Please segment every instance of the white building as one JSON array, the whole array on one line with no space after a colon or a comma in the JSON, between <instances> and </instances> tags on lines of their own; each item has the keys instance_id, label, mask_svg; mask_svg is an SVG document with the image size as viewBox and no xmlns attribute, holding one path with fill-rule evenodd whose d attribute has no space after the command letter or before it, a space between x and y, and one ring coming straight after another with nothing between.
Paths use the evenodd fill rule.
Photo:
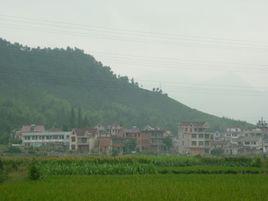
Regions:
<instances>
[{"instance_id":1,"label":"white building","mask_svg":"<svg viewBox=\"0 0 268 201\"><path fill-rule=\"evenodd\" d=\"M28 147L42 147L46 146L59 147L64 147L68 148L69 144L69 139L71 132L66 132L62 131L52 132L45 131L43 132L26 132L21 134L21 138L23 146Z\"/></svg>"}]
</instances>

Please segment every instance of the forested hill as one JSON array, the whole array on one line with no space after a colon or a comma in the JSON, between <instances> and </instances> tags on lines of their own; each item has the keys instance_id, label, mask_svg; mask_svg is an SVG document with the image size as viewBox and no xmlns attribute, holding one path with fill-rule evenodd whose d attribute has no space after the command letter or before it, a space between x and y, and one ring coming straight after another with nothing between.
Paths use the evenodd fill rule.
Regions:
<instances>
[{"instance_id":1,"label":"forested hill","mask_svg":"<svg viewBox=\"0 0 268 201\"><path fill-rule=\"evenodd\" d=\"M152 126L157 126L171 129L175 131L179 122L188 120L195 121L208 121L213 128L223 128L229 126L248 126L246 122L235 121L228 119L219 118L190 108L183 104L171 98L159 91L154 92L140 88L134 80L129 80L128 77L115 75L110 68L95 60L92 56L85 54L82 50L69 48L65 49L35 48L26 47L16 43L12 45L10 42L0 39L0 135L2 138L0 142L4 142L4 137L13 130L24 124L35 123L42 123L48 127L59 127L64 129L68 129L79 126L91 126L101 123L107 124L112 123L119 123L125 126L130 126L134 125L142 127L148 124Z\"/></svg>"}]
</instances>

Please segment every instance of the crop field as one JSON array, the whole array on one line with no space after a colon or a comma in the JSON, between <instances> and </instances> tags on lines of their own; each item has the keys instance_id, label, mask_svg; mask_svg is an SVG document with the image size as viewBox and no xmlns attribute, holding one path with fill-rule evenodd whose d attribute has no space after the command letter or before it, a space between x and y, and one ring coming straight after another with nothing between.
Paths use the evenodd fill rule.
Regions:
<instances>
[{"instance_id":1,"label":"crop field","mask_svg":"<svg viewBox=\"0 0 268 201\"><path fill-rule=\"evenodd\" d=\"M165 156L161 157L145 156L124 156L120 157L57 157L23 158L5 157L0 160L0 201L32 201L43 200L64 201L69 200L76 201L90 200L95 201L146 200L163 201L168 200L211 201L218 201L222 200L227 201L248 201L264 201L268 200L268 181L267 160L258 158L214 158L192 157L169 157Z\"/></svg>"},{"instance_id":2,"label":"crop field","mask_svg":"<svg viewBox=\"0 0 268 201\"><path fill-rule=\"evenodd\" d=\"M212 158L190 157L147 157L143 156L135 157L121 156L123 157L91 157L73 158L69 157L63 158L38 158L34 159L28 158L6 158L2 160L7 170L15 170L26 169L30 164L34 164L40 173L44 176L75 175L118 175L141 174L166 174L170 173L179 174L189 174L193 173L200 174L253 174L266 173L267 168L263 168L263 161L258 158Z\"/></svg>"},{"instance_id":3,"label":"crop field","mask_svg":"<svg viewBox=\"0 0 268 201\"><path fill-rule=\"evenodd\" d=\"M143 200L148 201L226 201L264 201L268 200L268 176L264 175L197 175L193 174L189 175L176 175L169 174L165 175L132 175L124 176L120 175L92 176L53 176L44 180L36 181L25 180L14 182L8 182L0 185L0 190L1 194L0 201L45 201L49 200L58 201L125 201L139 201Z\"/></svg>"}]
</instances>

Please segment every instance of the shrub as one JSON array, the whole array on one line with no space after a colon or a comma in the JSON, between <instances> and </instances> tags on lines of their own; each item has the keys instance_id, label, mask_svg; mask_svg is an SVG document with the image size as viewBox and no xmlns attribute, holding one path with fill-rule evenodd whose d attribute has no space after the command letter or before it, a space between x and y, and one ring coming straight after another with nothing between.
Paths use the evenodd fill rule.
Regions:
<instances>
[{"instance_id":1,"label":"shrub","mask_svg":"<svg viewBox=\"0 0 268 201\"><path fill-rule=\"evenodd\" d=\"M17 154L22 152L21 151L18 147L16 147L10 146L7 151L9 153Z\"/></svg>"},{"instance_id":2,"label":"shrub","mask_svg":"<svg viewBox=\"0 0 268 201\"><path fill-rule=\"evenodd\" d=\"M35 162L34 162L30 165L29 170L29 178L32 180L39 180L41 177L41 173Z\"/></svg>"},{"instance_id":3,"label":"shrub","mask_svg":"<svg viewBox=\"0 0 268 201\"><path fill-rule=\"evenodd\" d=\"M4 182L7 178L7 174L5 170L4 169L4 165L1 159L0 160L0 183Z\"/></svg>"},{"instance_id":4,"label":"shrub","mask_svg":"<svg viewBox=\"0 0 268 201\"><path fill-rule=\"evenodd\" d=\"M4 164L2 160L0 158L0 171L3 171L4 169Z\"/></svg>"},{"instance_id":5,"label":"shrub","mask_svg":"<svg viewBox=\"0 0 268 201\"><path fill-rule=\"evenodd\" d=\"M256 158L253 162L252 166L255 167L261 167L262 165L262 163L261 158L257 157L259 158Z\"/></svg>"}]
</instances>

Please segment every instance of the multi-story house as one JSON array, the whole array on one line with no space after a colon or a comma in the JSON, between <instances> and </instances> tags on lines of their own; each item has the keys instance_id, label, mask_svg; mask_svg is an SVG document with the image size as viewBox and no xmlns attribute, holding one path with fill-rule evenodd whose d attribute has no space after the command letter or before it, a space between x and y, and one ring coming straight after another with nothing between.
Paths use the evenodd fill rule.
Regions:
<instances>
[{"instance_id":1,"label":"multi-story house","mask_svg":"<svg viewBox=\"0 0 268 201\"><path fill-rule=\"evenodd\" d=\"M21 134L22 145L25 147L45 147L49 148L56 150L60 148L67 149L69 146L69 137L71 133L72 132L66 132L62 131L52 132L45 131L43 132L26 132Z\"/></svg>"},{"instance_id":2,"label":"multi-story house","mask_svg":"<svg viewBox=\"0 0 268 201\"><path fill-rule=\"evenodd\" d=\"M263 143L264 133L261 129L257 128L257 129L246 130L244 131L242 136L240 136L237 140L239 147L239 151L238 149L239 154L259 154L263 152Z\"/></svg>"},{"instance_id":3,"label":"multi-story house","mask_svg":"<svg viewBox=\"0 0 268 201\"><path fill-rule=\"evenodd\" d=\"M120 137L124 137L125 133L125 129L119 125L115 124L114 125L110 125L106 127L106 132L107 132L109 136L114 137L112 136Z\"/></svg>"},{"instance_id":4,"label":"multi-story house","mask_svg":"<svg viewBox=\"0 0 268 201\"><path fill-rule=\"evenodd\" d=\"M157 154L165 151L165 147L164 140L167 136L167 132L165 130L158 128L153 128L150 126L146 126L141 132L139 139L138 144L140 151L143 151Z\"/></svg>"},{"instance_id":5,"label":"multi-story house","mask_svg":"<svg viewBox=\"0 0 268 201\"><path fill-rule=\"evenodd\" d=\"M209 127L207 123L205 122L182 122L179 127L178 135L179 143L179 153L183 154L198 155L209 154L211 149L212 143L213 134L207 131Z\"/></svg>"},{"instance_id":6,"label":"multi-story house","mask_svg":"<svg viewBox=\"0 0 268 201\"><path fill-rule=\"evenodd\" d=\"M116 124L112 125L105 126L98 124L95 128L97 129L98 137L114 137L112 136L120 137L124 137L125 133L125 129L119 125Z\"/></svg>"},{"instance_id":7,"label":"multi-story house","mask_svg":"<svg viewBox=\"0 0 268 201\"><path fill-rule=\"evenodd\" d=\"M141 151L141 134L140 129L135 126L132 126L134 127L125 130L125 134L124 139L129 141L130 140L135 141L133 142L137 145L136 146L135 150Z\"/></svg>"},{"instance_id":8,"label":"multi-story house","mask_svg":"<svg viewBox=\"0 0 268 201\"><path fill-rule=\"evenodd\" d=\"M85 128L83 129L73 129L71 133L70 138L69 148L71 151L86 152L91 152L94 150L96 142L97 142L97 129L91 128Z\"/></svg>"},{"instance_id":9,"label":"multi-story house","mask_svg":"<svg viewBox=\"0 0 268 201\"><path fill-rule=\"evenodd\" d=\"M98 153L101 154L111 154L112 152L112 147L113 149L112 145L113 141L112 143L112 137L98 137Z\"/></svg>"},{"instance_id":10,"label":"multi-story house","mask_svg":"<svg viewBox=\"0 0 268 201\"><path fill-rule=\"evenodd\" d=\"M15 135L16 140L17 139L20 139L21 141L23 133L36 133L45 132L45 127L42 125L37 125L33 124L31 125L26 125L22 126L21 130L17 131Z\"/></svg>"}]
</instances>

